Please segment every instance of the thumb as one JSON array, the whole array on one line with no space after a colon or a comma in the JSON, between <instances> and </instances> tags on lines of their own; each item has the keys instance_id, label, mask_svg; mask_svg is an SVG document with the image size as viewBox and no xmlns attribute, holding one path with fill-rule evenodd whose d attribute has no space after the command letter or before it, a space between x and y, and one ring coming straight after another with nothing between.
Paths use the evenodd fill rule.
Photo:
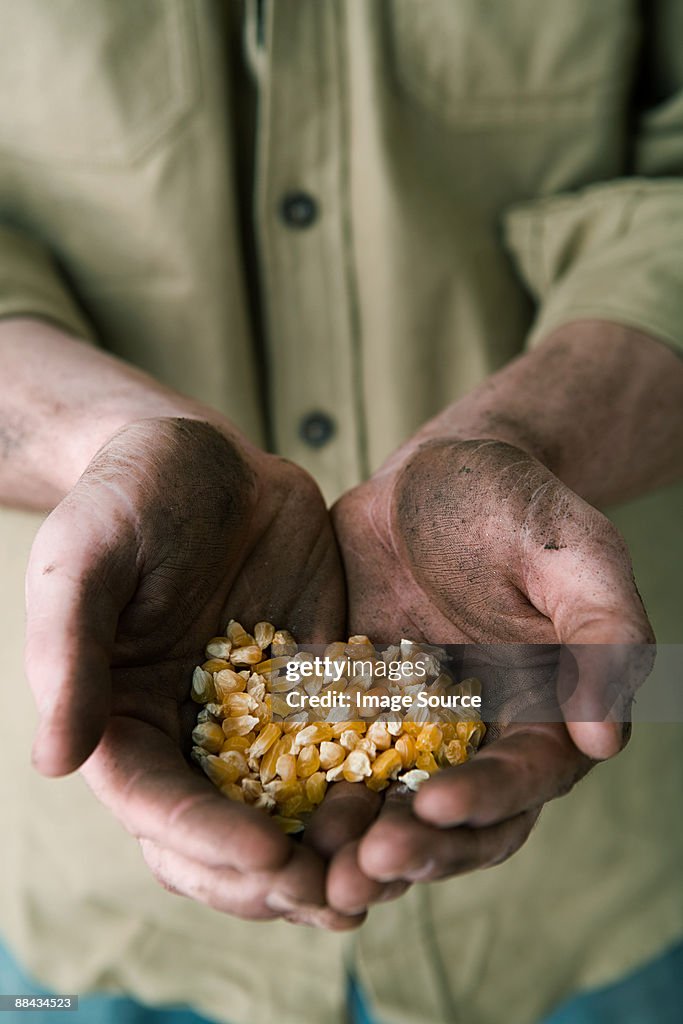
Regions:
<instances>
[{"instance_id":1,"label":"thumb","mask_svg":"<svg viewBox=\"0 0 683 1024\"><path fill-rule=\"evenodd\" d=\"M26 580L27 619L25 657L26 672L40 716L32 754L34 765L43 775L56 776L72 772L87 759L99 742L108 719L111 694L110 665L119 613L133 594L136 579L134 543L127 543L120 525L115 536L104 520L103 510L80 493L78 486L50 515L40 529L31 551Z\"/></svg>"},{"instance_id":2,"label":"thumb","mask_svg":"<svg viewBox=\"0 0 683 1024\"><path fill-rule=\"evenodd\" d=\"M529 596L536 607L551 620L562 647L558 679L558 695L569 734L578 749L593 759L601 760L613 756L626 744L630 731L630 713L634 693L650 674L655 658L654 635L634 581L629 554L623 539L607 519L591 509L595 516L583 521L583 529L570 531L561 544L535 552L529 577L532 581Z\"/></svg>"}]
</instances>

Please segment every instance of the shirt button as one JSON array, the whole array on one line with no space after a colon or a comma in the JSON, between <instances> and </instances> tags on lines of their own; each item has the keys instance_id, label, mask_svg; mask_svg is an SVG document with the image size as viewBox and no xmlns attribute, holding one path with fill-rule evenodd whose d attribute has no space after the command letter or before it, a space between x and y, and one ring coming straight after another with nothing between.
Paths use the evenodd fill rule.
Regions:
<instances>
[{"instance_id":1,"label":"shirt button","mask_svg":"<svg viewBox=\"0 0 683 1024\"><path fill-rule=\"evenodd\" d=\"M315 222L318 216L318 206L316 200L306 192L293 192L285 194L280 203L280 214L284 222L290 227L297 229L307 228Z\"/></svg>"},{"instance_id":2,"label":"shirt button","mask_svg":"<svg viewBox=\"0 0 683 1024\"><path fill-rule=\"evenodd\" d=\"M329 442L335 433L335 423L331 416L323 412L316 411L308 414L302 418L299 428L300 437L312 448L320 448Z\"/></svg>"}]
</instances>

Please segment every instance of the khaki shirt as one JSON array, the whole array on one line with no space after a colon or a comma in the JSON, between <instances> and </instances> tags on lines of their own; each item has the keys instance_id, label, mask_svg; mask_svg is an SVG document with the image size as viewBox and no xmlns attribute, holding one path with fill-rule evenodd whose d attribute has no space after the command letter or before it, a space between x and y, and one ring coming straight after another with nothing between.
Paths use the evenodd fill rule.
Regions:
<instances>
[{"instance_id":1,"label":"khaki shirt","mask_svg":"<svg viewBox=\"0 0 683 1024\"><path fill-rule=\"evenodd\" d=\"M683 5L677 0L497 0L247 0L0 0L0 317L24 314L48 318L226 413L247 434L307 467L330 500L363 477L429 417L561 323L592 316L629 324L683 347ZM3 570L0 789L3 822L0 930L26 967L57 992L123 989L152 1004L178 1000L231 1024L341 1022L345 971L356 970L380 1021L497 1024L528 1024L578 988L613 980L683 935L683 827L677 812L683 775L681 727L641 725L626 753L590 775L570 796L549 806L523 851L493 870L413 890L395 904L375 908L359 934L349 937L238 921L164 892L149 876L136 846L75 777L55 782L37 777L27 763L34 713L21 670L22 576L37 517L5 510L0 525ZM613 513L632 548L639 585L661 641L681 641L683 488L669 488ZM335 432L317 448L307 442L305 425L313 412L330 417Z\"/></svg>"}]
</instances>

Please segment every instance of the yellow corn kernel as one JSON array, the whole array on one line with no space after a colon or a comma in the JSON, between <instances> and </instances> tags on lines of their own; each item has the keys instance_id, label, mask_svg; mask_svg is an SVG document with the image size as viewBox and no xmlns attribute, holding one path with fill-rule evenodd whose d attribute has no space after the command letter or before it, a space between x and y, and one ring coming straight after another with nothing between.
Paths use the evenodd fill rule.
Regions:
<instances>
[{"instance_id":1,"label":"yellow corn kernel","mask_svg":"<svg viewBox=\"0 0 683 1024\"><path fill-rule=\"evenodd\" d=\"M303 747L298 754L296 764L296 769L297 775L301 778L307 778L319 770L320 764L320 757L318 749L314 744L310 744Z\"/></svg>"},{"instance_id":2,"label":"yellow corn kernel","mask_svg":"<svg viewBox=\"0 0 683 1024\"><path fill-rule=\"evenodd\" d=\"M224 659L212 658L205 661L200 667L205 671L215 673L230 668L230 662Z\"/></svg>"},{"instance_id":3,"label":"yellow corn kernel","mask_svg":"<svg viewBox=\"0 0 683 1024\"><path fill-rule=\"evenodd\" d=\"M275 779L268 783L263 784L264 791L273 797L279 805L283 803L287 800L296 796L301 796L305 791L304 784L301 780L289 781L286 782L281 779Z\"/></svg>"},{"instance_id":4,"label":"yellow corn kernel","mask_svg":"<svg viewBox=\"0 0 683 1024\"><path fill-rule=\"evenodd\" d=\"M217 695L221 702L225 702L230 695L246 691L247 684L245 680L239 675L229 668L225 668L215 673L214 679L215 687Z\"/></svg>"},{"instance_id":5,"label":"yellow corn kernel","mask_svg":"<svg viewBox=\"0 0 683 1024\"><path fill-rule=\"evenodd\" d=\"M258 735L248 752L250 759L263 757L270 748L280 739L281 733L281 726L271 723L266 725Z\"/></svg>"},{"instance_id":6,"label":"yellow corn kernel","mask_svg":"<svg viewBox=\"0 0 683 1024\"><path fill-rule=\"evenodd\" d=\"M361 734L353 730L350 729L343 731L339 739L340 744L342 748L349 752L355 749L361 741Z\"/></svg>"},{"instance_id":7,"label":"yellow corn kernel","mask_svg":"<svg viewBox=\"0 0 683 1024\"><path fill-rule=\"evenodd\" d=\"M467 759L466 745L459 739L452 739L446 746L444 750L444 755L447 762L453 766L464 763Z\"/></svg>"},{"instance_id":8,"label":"yellow corn kernel","mask_svg":"<svg viewBox=\"0 0 683 1024\"><path fill-rule=\"evenodd\" d=\"M327 783L325 773L321 771L317 771L306 779L305 787L306 795L312 805L317 805L323 801L327 788Z\"/></svg>"},{"instance_id":9,"label":"yellow corn kernel","mask_svg":"<svg viewBox=\"0 0 683 1024\"><path fill-rule=\"evenodd\" d=\"M243 778L241 781L241 787L245 798L245 802L251 805L255 803L264 793L262 785L259 780L251 778Z\"/></svg>"},{"instance_id":10,"label":"yellow corn kernel","mask_svg":"<svg viewBox=\"0 0 683 1024\"><path fill-rule=\"evenodd\" d=\"M231 652L230 657L230 661L232 665L256 665L262 658L262 653L261 648L257 645L252 643L247 645L234 648Z\"/></svg>"},{"instance_id":11,"label":"yellow corn kernel","mask_svg":"<svg viewBox=\"0 0 683 1024\"><path fill-rule=\"evenodd\" d=\"M241 624L235 620L230 620L226 628L226 636L231 642L234 647L240 647L255 643L254 639L244 628Z\"/></svg>"},{"instance_id":12,"label":"yellow corn kernel","mask_svg":"<svg viewBox=\"0 0 683 1024\"><path fill-rule=\"evenodd\" d=\"M268 695L265 679L259 673L252 672L246 685L246 691L258 701L263 702Z\"/></svg>"},{"instance_id":13,"label":"yellow corn kernel","mask_svg":"<svg viewBox=\"0 0 683 1024\"><path fill-rule=\"evenodd\" d=\"M226 783L219 787L221 793L231 800L244 803L244 794L241 788L241 786L236 783Z\"/></svg>"},{"instance_id":14,"label":"yellow corn kernel","mask_svg":"<svg viewBox=\"0 0 683 1024\"><path fill-rule=\"evenodd\" d=\"M348 730L354 731L360 734L364 734L367 730L368 727L366 722L349 720L332 724L332 738L339 738L342 734L344 732Z\"/></svg>"},{"instance_id":15,"label":"yellow corn kernel","mask_svg":"<svg viewBox=\"0 0 683 1024\"><path fill-rule=\"evenodd\" d=\"M249 715L243 715L232 718L227 718L223 720L222 727L225 736L236 735L246 735L258 725L258 720L255 716Z\"/></svg>"},{"instance_id":16,"label":"yellow corn kernel","mask_svg":"<svg viewBox=\"0 0 683 1024\"><path fill-rule=\"evenodd\" d=\"M441 745L443 737L441 728L435 723L427 723L422 728L416 740L416 745L418 750L432 752L438 750Z\"/></svg>"},{"instance_id":17,"label":"yellow corn kernel","mask_svg":"<svg viewBox=\"0 0 683 1024\"><path fill-rule=\"evenodd\" d=\"M307 725L297 733L294 745L295 749L299 749L310 744L315 744L330 740L332 736L332 725L328 723L315 723Z\"/></svg>"},{"instance_id":18,"label":"yellow corn kernel","mask_svg":"<svg viewBox=\"0 0 683 1024\"><path fill-rule=\"evenodd\" d=\"M438 771L438 765L431 751L419 751L416 758L415 765L416 769L427 772L431 775Z\"/></svg>"},{"instance_id":19,"label":"yellow corn kernel","mask_svg":"<svg viewBox=\"0 0 683 1024\"><path fill-rule=\"evenodd\" d=\"M198 746L202 747L208 752L212 754L216 754L220 751L224 738L223 731L217 723L209 722L205 722L195 726L192 735L192 741Z\"/></svg>"},{"instance_id":20,"label":"yellow corn kernel","mask_svg":"<svg viewBox=\"0 0 683 1024\"><path fill-rule=\"evenodd\" d=\"M418 791L422 784L430 778L428 771L416 769L412 769L399 777L399 782L403 783L407 788L414 792Z\"/></svg>"},{"instance_id":21,"label":"yellow corn kernel","mask_svg":"<svg viewBox=\"0 0 683 1024\"><path fill-rule=\"evenodd\" d=\"M304 823L300 820L295 818L287 818L279 814L275 814L271 818L285 834L294 834L303 831L304 827Z\"/></svg>"},{"instance_id":22,"label":"yellow corn kernel","mask_svg":"<svg viewBox=\"0 0 683 1024\"><path fill-rule=\"evenodd\" d=\"M413 737L417 737L423 727L421 723L413 721L403 721L403 733L409 735Z\"/></svg>"},{"instance_id":23,"label":"yellow corn kernel","mask_svg":"<svg viewBox=\"0 0 683 1024\"><path fill-rule=\"evenodd\" d=\"M366 736L360 738L355 748L357 750L367 752L371 762L377 757L377 750L375 744Z\"/></svg>"},{"instance_id":24,"label":"yellow corn kernel","mask_svg":"<svg viewBox=\"0 0 683 1024\"><path fill-rule=\"evenodd\" d=\"M294 754L281 754L278 758L276 765L276 772L284 782L292 782L296 780L297 776L297 761Z\"/></svg>"},{"instance_id":25,"label":"yellow corn kernel","mask_svg":"<svg viewBox=\"0 0 683 1024\"><path fill-rule=\"evenodd\" d=\"M287 703L285 698L279 695L275 694L271 696L271 710L274 718L275 718L282 722L291 714L291 709Z\"/></svg>"},{"instance_id":26,"label":"yellow corn kernel","mask_svg":"<svg viewBox=\"0 0 683 1024\"><path fill-rule=\"evenodd\" d=\"M306 796L305 792L288 799L281 803L278 808L281 814L285 817L292 817L309 813L313 810L313 806Z\"/></svg>"},{"instance_id":27,"label":"yellow corn kernel","mask_svg":"<svg viewBox=\"0 0 683 1024\"><path fill-rule=\"evenodd\" d=\"M347 755L347 750L338 743L330 741L323 741L320 745L320 765L322 769L326 770L337 767L343 763Z\"/></svg>"},{"instance_id":28,"label":"yellow corn kernel","mask_svg":"<svg viewBox=\"0 0 683 1024\"><path fill-rule=\"evenodd\" d=\"M261 779L264 784L273 780L277 774L276 770L277 760L281 754L290 752L284 748L282 739L275 742L268 750L262 758L259 768L259 772Z\"/></svg>"},{"instance_id":29,"label":"yellow corn kernel","mask_svg":"<svg viewBox=\"0 0 683 1024\"><path fill-rule=\"evenodd\" d=\"M213 674L197 666L194 671L192 680L191 697L195 702L204 704L212 702L216 699L216 693Z\"/></svg>"},{"instance_id":30,"label":"yellow corn kernel","mask_svg":"<svg viewBox=\"0 0 683 1024\"><path fill-rule=\"evenodd\" d=\"M345 650L347 645L343 642L331 642L325 649L323 657L331 661L332 660L346 661L346 657Z\"/></svg>"},{"instance_id":31,"label":"yellow corn kernel","mask_svg":"<svg viewBox=\"0 0 683 1024\"><path fill-rule=\"evenodd\" d=\"M227 659L232 648L232 643L227 637L215 637L207 642L205 649L205 654L207 658Z\"/></svg>"},{"instance_id":32,"label":"yellow corn kernel","mask_svg":"<svg viewBox=\"0 0 683 1024\"><path fill-rule=\"evenodd\" d=\"M413 766L418 753L414 736L404 734L397 738L395 744L395 748L401 757L403 768L405 771Z\"/></svg>"},{"instance_id":33,"label":"yellow corn kernel","mask_svg":"<svg viewBox=\"0 0 683 1024\"><path fill-rule=\"evenodd\" d=\"M264 729L272 720L272 709L270 699L268 698L262 702L257 702L257 706L253 713L257 718L261 729Z\"/></svg>"},{"instance_id":34,"label":"yellow corn kernel","mask_svg":"<svg viewBox=\"0 0 683 1024\"><path fill-rule=\"evenodd\" d=\"M254 638L258 646L263 650L271 644L275 631L274 626L270 623L265 621L257 622L254 628Z\"/></svg>"},{"instance_id":35,"label":"yellow corn kernel","mask_svg":"<svg viewBox=\"0 0 683 1024\"><path fill-rule=\"evenodd\" d=\"M247 761L243 751L233 750L220 754L217 760L223 764L224 781L229 782L236 782L247 775L249 771Z\"/></svg>"},{"instance_id":36,"label":"yellow corn kernel","mask_svg":"<svg viewBox=\"0 0 683 1024\"><path fill-rule=\"evenodd\" d=\"M263 676L269 678L283 668L289 663L290 658L286 656L277 656L261 661L258 665L258 672Z\"/></svg>"},{"instance_id":37,"label":"yellow corn kernel","mask_svg":"<svg viewBox=\"0 0 683 1024\"><path fill-rule=\"evenodd\" d=\"M443 744L446 744L457 737L456 728L456 724L453 722L445 722L440 725L442 732L442 740Z\"/></svg>"},{"instance_id":38,"label":"yellow corn kernel","mask_svg":"<svg viewBox=\"0 0 683 1024\"><path fill-rule=\"evenodd\" d=\"M218 787L226 783L236 782L239 777L238 773L233 766L229 765L221 757L214 755L209 755L202 759L201 766L203 770L211 782Z\"/></svg>"},{"instance_id":39,"label":"yellow corn kernel","mask_svg":"<svg viewBox=\"0 0 683 1024\"><path fill-rule=\"evenodd\" d=\"M258 703L252 696L245 692L232 693L227 696L224 703L229 717L234 717L243 716L255 713L258 707Z\"/></svg>"},{"instance_id":40,"label":"yellow corn kernel","mask_svg":"<svg viewBox=\"0 0 683 1024\"><path fill-rule=\"evenodd\" d=\"M481 721L471 721L467 722L458 722L456 726L457 737L462 742L477 747L483 738L485 731L485 724Z\"/></svg>"},{"instance_id":41,"label":"yellow corn kernel","mask_svg":"<svg viewBox=\"0 0 683 1024\"><path fill-rule=\"evenodd\" d=\"M287 720L282 723L284 733L298 735L306 726L306 720L292 714ZM304 712L299 714L307 715Z\"/></svg>"},{"instance_id":42,"label":"yellow corn kernel","mask_svg":"<svg viewBox=\"0 0 683 1024\"><path fill-rule=\"evenodd\" d=\"M348 755L344 763L342 773L345 780L349 782L361 782L365 778L371 776L372 771L370 759L365 751L352 750Z\"/></svg>"},{"instance_id":43,"label":"yellow corn kernel","mask_svg":"<svg viewBox=\"0 0 683 1024\"><path fill-rule=\"evenodd\" d=\"M367 739L371 741L379 751L386 751L392 746L392 737L389 731L387 722L378 721L371 724L366 732Z\"/></svg>"},{"instance_id":44,"label":"yellow corn kernel","mask_svg":"<svg viewBox=\"0 0 683 1024\"><path fill-rule=\"evenodd\" d=\"M271 649L274 656L290 657L297 653L298 646L290 632L286 630L277 630L274 634L271 643Z\"/></svg>"},{"instance_id":45,"label":"yellow corn kernel","mask_svg":"<svg viewBox=\"0 0 683 1024\"><path fill-rule=\"evenodd\" d=\"M341 780L344 776L344 766L345 762L344 762L326 771L326 781L329 783Z\"/></svg>"},{"instance_id":46,"label":"yellow corn kernel","mask_svg":"<svg viewBox=\"0 0 683 1024\"><path fill-rule=\"evenodd\" d=\"M392 748L381 753L372 764L372 779L379 781L383 781L396 777L403 767L401 755L396 749Z\"/></svg>"},{"instance_id":47,"label":"yellow corn kernel","mask_svg":"<svg viewBox=\"0 0 683 1024\"><path fill-rule=\"evenodd\" d=\"M248 735L246 736L231 735L224 740L220 753L221 755L230 751L236 750L244 753L250 745Z\"/></svg>"}]
</instances>

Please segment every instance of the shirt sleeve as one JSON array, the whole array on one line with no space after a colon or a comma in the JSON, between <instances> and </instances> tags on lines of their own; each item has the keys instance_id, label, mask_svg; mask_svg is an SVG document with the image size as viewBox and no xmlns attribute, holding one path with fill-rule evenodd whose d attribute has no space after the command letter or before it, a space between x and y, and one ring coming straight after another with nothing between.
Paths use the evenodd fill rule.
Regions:
<instances>
[{"instance_id":1,"label":"shirt sleeve","mask_svg":"<svg viewBox=\"0 0 683 1024\"><path fill-rule=\"evenodd\" d=\"M651 4L651 23L646 29L640 76L642 85L638 98L641 110L634 118L633 175L593 185L576 192L547 197L510 207L503 217L503 235L516 267L537 304L537 315L527 342L532 347L562 325L578 319L607 319L655 335L683 353L683 48L679 45L683 26L683 5L677 0L657 0Z\"/></svg>"},{"instance_id":2,"label":"shirt sleeve","mask_svg":"<svg viewBox=\"0 0 683 1024\"><path fill-rule=\"evenodd\" d=\"M0 224L0 318L23 316L45 319L59 326L69 333L84 340L94 341L93 331L62 276L57 265L49 251L38 241L12 228Z\"/></svg>"}]
</instances>

